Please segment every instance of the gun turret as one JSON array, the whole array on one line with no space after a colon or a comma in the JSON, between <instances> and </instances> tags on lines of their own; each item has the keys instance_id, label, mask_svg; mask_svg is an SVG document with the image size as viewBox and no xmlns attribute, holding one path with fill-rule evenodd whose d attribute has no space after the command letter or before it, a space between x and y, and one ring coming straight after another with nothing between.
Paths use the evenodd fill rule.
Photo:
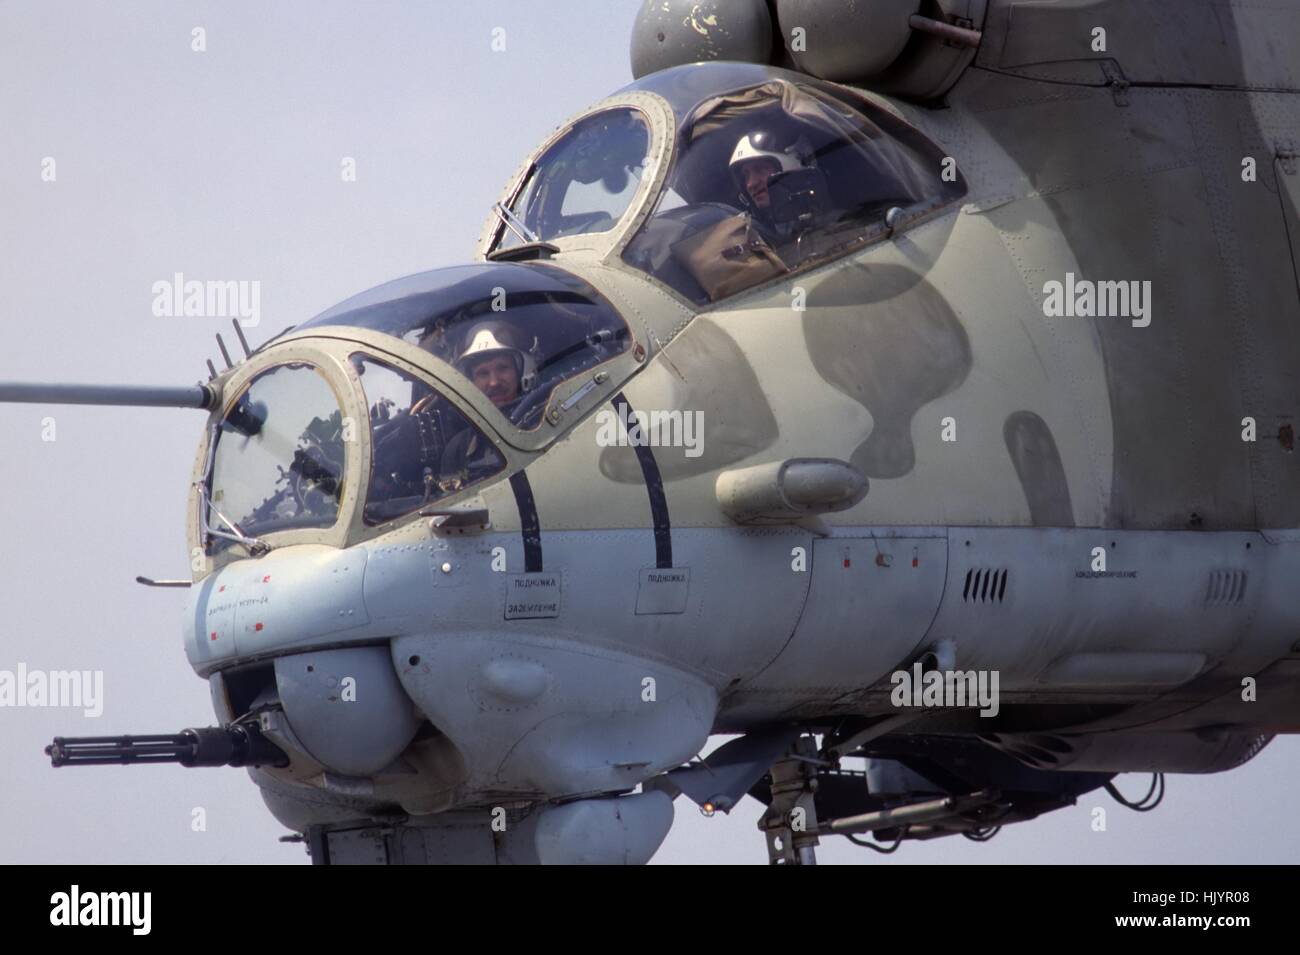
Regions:
<instances>
[{"instance_id":1,"label":"gun turret","mask_svg":"<svg viewBox=\"0 0 1300 955\"><path fill-rule=\"evenodd\" d=\"M90 764L177 763L187 767L208 766L288 765L289 760L286 754L262 735L255 725L229 725L217 727L188 728L174 735L118 736L66 738L57 736L45 750L54 767L70 764Z\"/></svg>"}]
</instances>

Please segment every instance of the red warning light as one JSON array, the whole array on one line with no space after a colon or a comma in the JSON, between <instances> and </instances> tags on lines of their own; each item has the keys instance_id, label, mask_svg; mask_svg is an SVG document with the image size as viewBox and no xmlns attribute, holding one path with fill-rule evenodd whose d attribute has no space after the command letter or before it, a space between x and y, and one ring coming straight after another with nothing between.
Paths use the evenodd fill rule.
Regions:
<instances>
[{"instance_id":1,"label":"red warning light","mask_svg":"<svg viewBox=\"0 0 1300 955\"><path fill-rule=\"evenodd\" d=\"M215 641L217 638L217 633L218 632L214 631L210 633L210 641Z\"/></svg>"},{"instance_id":2,"label":"red warning light","mask_svg":"<svg viewBox=\"0 0 1300 955\"><path fill-rule=\"evenodd\" d=\"M260 621L255 624L255 631L260 631L263 629L263 625Z\"/></svg>"}]
</instances>

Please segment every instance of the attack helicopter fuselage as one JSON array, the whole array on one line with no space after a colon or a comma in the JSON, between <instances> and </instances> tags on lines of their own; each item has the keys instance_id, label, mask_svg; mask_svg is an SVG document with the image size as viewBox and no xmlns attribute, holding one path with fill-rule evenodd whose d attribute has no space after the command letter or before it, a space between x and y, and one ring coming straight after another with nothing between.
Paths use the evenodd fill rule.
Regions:
<instances>
[{"instance_id":1,"label":"attack helicopter fuselage","mask_svg":"<svg viewBox=\"0 0 1300 955\"><path fill-rule=\"evenodd\" d=\"M517 172L483 231L475 264L420 274L371 290L276 338L210 385L221 392L196 462L189 528L195 561L185 645L223 723L254 721L290 763L250 770L277 818L339 855L328 833L356 832L380 818L519 811L544 801L597 806L646 783L637 812L647 833L668 828L654 779L691 759L712 735L797 727L860 743L871 734L969 739L1038 770L1208 772L1235 766L1299 723L1300 472L1293 451L1300 369L1299 182L1293 133L1300 129L1300 98L1215 60L1205 83L1156 81L1092 82L1072 54L1035 60L1022 49L1042 26L993 4L978 57L936 109L764 65L709 62L654 72L562 125ZM521 396L504 408L473 386L467 343L487 327L518 367ZM901 674L959 671L992 676L993 699L937 706L897 693ZM770 132L787 184L758 206L735 174L741 140ZM646 846L610 837L631 858Z\"/></svg>"}]
</instances>

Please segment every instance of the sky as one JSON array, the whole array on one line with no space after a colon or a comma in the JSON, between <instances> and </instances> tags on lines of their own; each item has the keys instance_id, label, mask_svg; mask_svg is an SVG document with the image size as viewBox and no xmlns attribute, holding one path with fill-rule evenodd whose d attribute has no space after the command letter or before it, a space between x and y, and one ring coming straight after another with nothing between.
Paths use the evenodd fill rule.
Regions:
<instances>
[{"instance_id":1,"label":"sky","mask_svg":"<svg viewBox=\"0 0 1300 955\"><path fill-rule=\"evenodd\" d=\"M187 385L206 377L205 358L221 364L213 333L229 338L229 319L155 316L153 283L174 277L260 281L260 321L246 331L253 345L363 289L402 275L468 261L490 206L524 157L567 117L631 81L627 47L639 0L441 2L20 2L0 0L0 379ZM204 415L191 410L0 406L0 670L102 670L103 714L58 708L0 708L0 863L304 863L303 846L277 842L283 834L243 770L159 766L51 768L42 750L53 736L166 733L214 722L206 685L189 669L180 638L185 591L143 588L133 577L186 577L185 506ZM830 838L819 851L822 863L1277 863L1300 859L1300 833L1292 809L1300 741L1283 737L1231 774L1169 777L1166 802L1154 813L1130 813L1102 793L1033 823L1009 827L988 845L953 839L908 845L887 858ZM707 818L679 798L675 824L656 863L764 863L758 804L747 798L730 815ZM1131 799L1146 791L1146 777L1117 779ZM1097 805L1107 808L1105 832L1093 827ZM355 182L339 173L353 159Z\"/></svg>"}]
</instances>

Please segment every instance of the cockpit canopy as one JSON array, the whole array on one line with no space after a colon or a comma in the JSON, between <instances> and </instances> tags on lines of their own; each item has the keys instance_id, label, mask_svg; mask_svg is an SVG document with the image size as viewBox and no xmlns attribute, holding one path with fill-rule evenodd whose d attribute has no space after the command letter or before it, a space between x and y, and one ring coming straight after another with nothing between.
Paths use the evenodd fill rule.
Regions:
<instances>
[{"instance_id":1,"label":"cockpit canopy","mask_svg":"<svg viewBox=\"0 0 1300 955\"><path fill-rule=\"evenodd\" d=\"M349 326L381 332L431 353L466 381L465 394L477 387L512 425L526 432L538 428L551 393L562 383L624 352L632 342L631 331L615 309L590 285L564 270L539 264L494 263L447 268L403 278L355 296L297 328L296 332L335 326Z\"/></svg>"},{"instance_id":2,"label":"cockpit canopy","mask_svg":"<svg viewBox=\"0 0 1300 955\"><path fill-rule=\"evenodd\" d=\"M509 464L504 442L535 449L547 440L537 431L558 388L570 387L556 402L563 410L596 400L616 382L592 369L624 354L632 344L632 331L616 310L589 284L568 272L544 264L482 263L409 276L359 294L298 327L282 346L273 342L235 387L211 435L203 481L198 486L200 531L210 554L237 543L256 551L263 535L297 531L296 540L318 540L353 521L354 503L361 504L360 524L382 525L502 474Z\"/></svg>"},{"instance_id":3,"label":"cockpit canopy","mask_svg":"<svg viewBox=\"0 0 1300 955\"><path fill-rule=\"evenodd\" d=\"M633 201L649 158L650 128L641 111L625 107L602 111L580 120L547 149L529 169L508 208L493 251L509 249L526 242L547 241L565 236L609 231L620 220Z\"/></svg>"},{"instance_id":4,"label":"cockpit canopy","mask_svg":"<svg viewBox=\"0 0 1300 955\"><path fill-rule=\"evenodd\" d=\"M340 404L323 369L310 362L292 360L270 366L253 377L221 420L212 437L209 469L202 486L201 514L209 553L239 542L253 549L264 535L280 532L330 529L343 517L350 445L356 447L361 419L369 423L370 462L362 462L366 477L363 522L375 526L403 516L503 472L508 459L479 426L426 379L395 362L358 350L347 356L359 382L365 419L359 417L352 402Z\"/></svg>"},{"instance_id":5,"label":"cockpit canopy","mask_svg":"<svg viewBox=\"0 0 1300 955\"><path fill-rule=\"evenodd\" d=\"M364 390L371 432L371 464L364 514L365 524L382 524L502 472L507 464L502 452L457 407L429 383L390 362L364 352L355 352L349 357Z\"/></svg>"},{"instance_id":6,"label":"cockpit canopy","mask_svg":"<svg viewBox=\"0 0 1300 955\"><path fill-rule=\"evenodd\" d=\"M955 161L918 131L865 94L799 73L753 64L718 62L675 67L648 75L580 115L547 142L523 168L496 209L480 251L492 258L583 252L601 258L617 256L697 305L711 304L785 274L811 268L883 238L963 196L967 188Z\"/></svg>"},{"instance_id":7,"label":"cockpit canopy","mask_svg":"<svg viewBox=\"0 0 1300 955\"><path fill-rule=\"evenodd\" d=\"M343 493L346 461L346 438L343 412L330 384L318 368L308 362L294 361L274 365L253 377L212 435L209 451L211 459L203 487L205 519L210 544L244 541L278 531L330 528L338 520Z\"/></svg>"},{"instance_id":8,"label":"cockpit canopy","mask_svg":"<svg viewBox=\"0 0 1300 955\"><path fill-rule=\"evenodd\" d=\"M687 72L709 68L696 65L646 77L637 87L667 94L680 115L674 164L650 216L623 251L624 261L664 282L696 304L714 302L778 276L835 258L960 197L967 190L952 160L910 126L855 92L783 71L727 64L718 69L741 87L703 96Z\"/></svg>"}]
</instances>

